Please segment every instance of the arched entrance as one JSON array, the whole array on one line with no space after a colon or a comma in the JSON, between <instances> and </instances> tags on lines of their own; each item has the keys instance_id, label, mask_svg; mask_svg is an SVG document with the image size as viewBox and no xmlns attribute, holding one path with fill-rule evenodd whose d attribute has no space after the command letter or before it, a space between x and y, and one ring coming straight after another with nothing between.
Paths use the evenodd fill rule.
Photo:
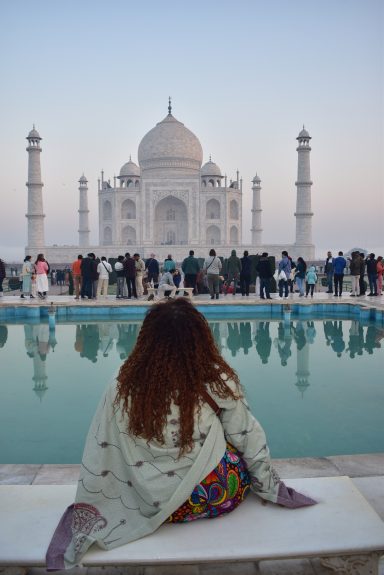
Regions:
<instances>
[{"instance_id":1,"label":"arched entrance","mask_svg":"<svg viewBox=\"0 0 384 575\"><path fill-rule=\"evenodd\" d=\"M154 223L154 238L155 244L164 245L187 244L188 240L188 215L187 208L184 202L173 196L167 196L156 205Z\"/></svg>"}]
</instances>

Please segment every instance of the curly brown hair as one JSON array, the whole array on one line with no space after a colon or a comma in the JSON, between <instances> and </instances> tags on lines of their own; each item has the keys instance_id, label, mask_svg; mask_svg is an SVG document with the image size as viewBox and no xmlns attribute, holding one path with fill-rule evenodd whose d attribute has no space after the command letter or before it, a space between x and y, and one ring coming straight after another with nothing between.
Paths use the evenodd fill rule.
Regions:
<instances>
[{"instance_id":1,"label":"curly brown hair","mask_svg":"<svg viewBox=\"0 0 384 575\"><path fill-rule=\"evenodd\" d=\"M135 346L131 354L121 367L117 379L118 383L115 401L116 406L122 402L122 410L128 414L127 430L129 434L164 443L163 435L172 402L179 407L179 437L180 455L191 450L193 446L194 416L204 402L203 395L207 386L220 397L238 399L241 395L238 376L222 357L217 348L207 320L193 305L182 297L152 306L146 315ZM236 384L236 393L225 383L228 377Z\"/></svg>"}]
</instances>

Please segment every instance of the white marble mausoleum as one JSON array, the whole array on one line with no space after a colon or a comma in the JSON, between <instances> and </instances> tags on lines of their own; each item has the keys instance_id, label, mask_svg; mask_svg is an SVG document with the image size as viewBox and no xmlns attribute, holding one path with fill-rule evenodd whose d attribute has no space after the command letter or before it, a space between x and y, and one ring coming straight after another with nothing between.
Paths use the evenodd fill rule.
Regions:
<instances>
[{"instance_id":1,"label":"white marble mausoleum","mask_svg":"<svg viewBox=\"0 0 384 575\"><path fill-rule=\"evenodd\" d=\"M88 198L88 181L83 174L79 181L79 244L74 246L47 246L44 239L43 186L40 167L41 137L35 128L29 133L27 150L29 155L28 176L28 245L25 251L32 254L43 252L49 261L57 263L69 263L80 253L94 252L99 256L115 257L120 254L138 252L145 258L153 251L160 260L170 253L180 262L193 248L197 257L205 257L213 246L218 255L228 256L233 248L239 250L248 249L250 254L265 251L279 258L283 248L295 257L301 255L308 260L313 260L311 194L309 133L303 128L298 137L298 167L296 213L296 240L282 245L264 245L262 239L261 181L257 175L253 178L252 233L251 244L242 244L242 205L243 183L238 171L233 179L228 179L211 159L203 164L203 149L197 136L173 116L169 101L168 114L143 137L138 148L138 165L130 159L121 168L118 176L113 178L113 184L102 172L98 184L99 230L99 245L90 245Z\"/></svg>"}]
</instances>

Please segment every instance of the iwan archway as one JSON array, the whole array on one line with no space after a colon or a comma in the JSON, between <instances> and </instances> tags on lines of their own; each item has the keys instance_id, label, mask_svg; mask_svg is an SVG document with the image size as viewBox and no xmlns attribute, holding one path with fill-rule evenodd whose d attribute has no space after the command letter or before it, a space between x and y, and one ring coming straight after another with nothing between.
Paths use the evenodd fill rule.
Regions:
<instances>
[{"instance_id":1,"label":"iwan archway","mask_svg":"<svg viewBox=\"0 0 384 575\"><path fill-rule=\"evenodd\" d=\"M155 209L154 228L154 239L156 244L161 245L165 245L188 244L188 213L187 208L183 201L170 195L158 202Z\"/></svg>"}]
</instances>

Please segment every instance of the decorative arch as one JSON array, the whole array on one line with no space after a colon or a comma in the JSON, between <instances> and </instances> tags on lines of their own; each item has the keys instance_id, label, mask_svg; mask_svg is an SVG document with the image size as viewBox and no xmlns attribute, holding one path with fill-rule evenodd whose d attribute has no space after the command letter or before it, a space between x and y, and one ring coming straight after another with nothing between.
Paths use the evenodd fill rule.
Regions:
<instances>
[{"instance_id":1,"label":"decorative arch","mask_svg":"<svg viewBox=\"0 0 384 575\"><path fill-rule=\"evenodd\" d=\"M181 200L171 195L169 195L158 202L155 208L154 215L154 240L156 244L164 245L187 244L188 240L188 212L186 204Z\"/></svg>"},{"instance_id":2,"label":"decorative arch","mask_svg":"<svg viewBox=\"0 0 384 575\"><path fill-rule=\"evenodd\" d=\"M134 201L130 199L127 199L123 201L121 208L121 218L124 219L136 219L136 205Z\"/></svg>"},{"instance_id":3,"label":"decorative arch","mask_svg":"<svg viewBox=\"0 0 384 575\"><path fill-rule=\"evenodd\" d=\"M111 227L108 226L104 228L104 235L103 240L104 238L103 245L111 245L112 243L112 231Z\"/></svg>"},{"instance_id":4,"label":"decorative arch","mask_svg":"<svg viewBox=\"0 0 384 575\"><path fill-rule=\"evenodd\" d=\"M211 199L207 201L206 208L206 219L220 219L220 202L216 199Z\"/></svg>"},{"instance_id":5,"label":"decorative arch","mask_svg":"<svg viewBox=\"0 0 384 575\"><path fill-rule=\"evenodd\" d=\"M128 179L126 183L126 187L128 188L132 188L134 185L134 183L132 179Z\"/></svg>"},{"instance_id":6,"label":"decorative arch","mask_svg":"<svg viewBox=\"0 0 384 575\"><path fill-rule=\"evenodd\" d=\"M110 201L109 200L105 200L103 204L103 219L106 220L111 220L112 218L112 205Z\"/></svg>"},{"instance_id":7,"label":"decorative arch","mask_svg":"<svg viewBox=\"0 0 384 575\"><path fill-rule=\"evenodd\" d=\"M231 200L230 205L230 218L234 220L238 220L239 218L239 211L238 202L235 200Z\"/></svg>"},{"instance_id":8,"label":"decorative arch","mask_svg":"<svg viewBox=\"0 0 384 575\"><path fill-rule=\"evenodd\" d=\"M208 184L210 187L214 187L215 186L215 182L214 179L209 179Z\"/></svg>"},{"instance_id":9,"label":"decorative arch","mask_svg":"<svg viewBox=\"0 0 384 575\"><path fill-rule=\"evenodd\" d=\"M130 226L124 226L122 230L122 243L125 245L135 245L136 243L136 231L134 227Z\"/></svg>"},{"instance_id":10,"label":"decorative arch","mask_svg":"<svg viewBox=\"0 0 384 575\"><path fill-rule=\"evenodd\" d=\"M239 238L238 228L235 226L231 226L230 231L230 244L233 245L238 244Z\"/></svg>"},{"instance_id":11,"label":"decorative arch","mask_svg":"<svg viewBox=\"0 0 384 575\"><path fill-rule=\"evenodd\" d=\"M219 245L221 242L221 234L220 229L218 226L212 225L207 228L206 235L206 241L207 245Z\"/></svg>"},{"instance_id":12,"label":"decorative arch","mask_svg":"<svg viewBox=\"0 0 384 575\"><path fill-rule=\"evenodd\" d=\"M135 183L135 188L139 188L140 184L139 180L136 180Z\"/></svg>"}]
</instances>

